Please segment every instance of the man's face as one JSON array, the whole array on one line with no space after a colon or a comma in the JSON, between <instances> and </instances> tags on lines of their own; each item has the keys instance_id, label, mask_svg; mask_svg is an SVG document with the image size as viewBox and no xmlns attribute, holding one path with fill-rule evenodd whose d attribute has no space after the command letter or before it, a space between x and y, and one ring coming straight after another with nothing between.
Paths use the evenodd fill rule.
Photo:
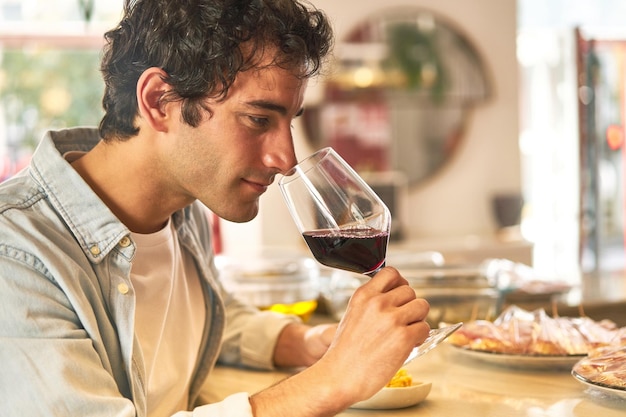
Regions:
<instances>
[{"instance_id":1,"label":"man's face","mask_svg":"<svg viewBox=\"0 0 626 417\"><path fill-rule=\"evenodd\" d=\"M249 221L257 215L259 198L273 181L276 174L283 173L296 164L291 128L293 119L301 113L306 80L298 79L293 73L275 66L271 66L260 70L252 70L240 73L223 101L210 100L208 104L213 114L206 116L198 127L194 128L181 122L176 125L168 165L168 174L182 193L199 200L219 216L230 221L239 222Z\"/></svg>"}]
</instances>

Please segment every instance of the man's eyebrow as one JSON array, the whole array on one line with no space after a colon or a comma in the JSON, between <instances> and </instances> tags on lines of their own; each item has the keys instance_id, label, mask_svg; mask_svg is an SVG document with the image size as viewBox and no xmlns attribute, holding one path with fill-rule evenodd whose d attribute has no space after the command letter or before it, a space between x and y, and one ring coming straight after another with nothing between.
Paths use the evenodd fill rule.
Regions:
<instances>
[{"instance_id":1,"label":"man's eyebrow","mask_svg":"<svg viewBox=\"0 0 626 417\"><path fill-rule=\"evenodd\" d=\"M245 103L252 107L276 112L282 115L287 115L287 108L279 104L270 101L262 100L255 100ZM295 117L301 116L304 112L304 108L300 108L296 114Z\"/></svg>"}]
</instances>

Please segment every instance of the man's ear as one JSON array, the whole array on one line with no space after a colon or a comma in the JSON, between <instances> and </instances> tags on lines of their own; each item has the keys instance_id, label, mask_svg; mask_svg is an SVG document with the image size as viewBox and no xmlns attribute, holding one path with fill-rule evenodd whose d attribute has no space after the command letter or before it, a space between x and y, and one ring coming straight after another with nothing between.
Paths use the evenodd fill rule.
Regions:
<instances>
[{"instance_id":1,"label":"man's ear","mask_svg":"<svg viewBox=\"0 0 626 417\"><path fill-rule=\"evenodd\" d=\"M167 102L163 102L162 98L172 87L164 81L167 74L162 70L155 67L151 67L144 71L138 80L136 93L137 97L139 115L143 121L156 131L165 132L168 128L167 124L171 119L172 115L168 113L171 109Z\"/></svg>"}]
</instances>

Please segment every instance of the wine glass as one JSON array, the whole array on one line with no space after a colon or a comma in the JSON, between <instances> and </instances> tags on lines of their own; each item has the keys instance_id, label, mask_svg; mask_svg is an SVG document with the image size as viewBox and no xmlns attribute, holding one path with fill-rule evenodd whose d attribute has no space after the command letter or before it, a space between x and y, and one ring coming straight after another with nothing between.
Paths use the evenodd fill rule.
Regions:
<instances>
[{"instance_id":1,"label":"wine glass","mask_svg":"<svg viewBox=\"0 0 626 417\"><path fill-rule=\"evenodd\" d=\"M322 264L326 266L363 274L372 277L385 265L385 261L391 222L390 211L381 199L344 159L331 148L327 146L301 161L281 178L278 183L291 215L314 257ZM460 327L460 323L452 326L431 330L428 338L412 351L405 364L427 352Z\"/></svg>"},{"instance_id":2,"label":"wine glass","mask_svg":"<svg viewBox=\"0 0 626 417\"><path fill-rule=\"evenodd\" d=\"M385 204L353 169L331 148L324 148L305 159L279 180L279 185L290 212L314 257L321 263L332 268L337 268L372 276L384 266L391 221L391 215Z\"/></svg>"}]
</instances>

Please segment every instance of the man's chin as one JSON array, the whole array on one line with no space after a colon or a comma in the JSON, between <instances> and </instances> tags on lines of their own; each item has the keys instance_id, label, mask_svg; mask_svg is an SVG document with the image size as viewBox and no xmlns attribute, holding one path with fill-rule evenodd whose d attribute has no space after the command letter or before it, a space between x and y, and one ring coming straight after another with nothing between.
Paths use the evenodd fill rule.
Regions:
<instances>
[{"instance_id":1,"label":"man's chin","mask_svg":"<svg viewBox=\"0 0 626 417\"><path fill-rule=\"evenodd\" d=\"M222 215L217 214L223 219L235 223L245 223L250 221L257 217L259 211L258 204L246 211L238 211L226 213Z\"/></svg>"}]
</instances>

